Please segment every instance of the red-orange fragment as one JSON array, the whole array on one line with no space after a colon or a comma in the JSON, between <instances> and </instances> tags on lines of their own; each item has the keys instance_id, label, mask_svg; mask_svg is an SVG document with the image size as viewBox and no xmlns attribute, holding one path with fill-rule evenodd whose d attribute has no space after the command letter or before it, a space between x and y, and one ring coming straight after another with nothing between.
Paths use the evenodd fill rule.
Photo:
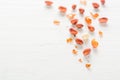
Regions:
<instances>
[{"instance_id":1,"label":"red-orange fragment","mask_svg":"<svg viewBox=\"0 0 120 80\"><path fill-rule=\"evenodd\" d=\"M92 14L94 13L90 12L91 16L95 19L100 15L98 13Z\"/></svg>"},{"instance_id":2,"label":"red-orange fragment","mask_svg":"<svg viewBox=\"0 0 120 80\"><path fill-rule=\"evenodd\" d=\"M88 24L88 28L90 32L94 32L95 30L95 28L93 26L89 25Z\"/></svg>"},{"instance_id":3,"label":"red-orange fragment","mask_svg":"<svg viewBox=\"0 0 120 80\"><path fill-rule=\"evenodd\" d=\"M72 52L73 54L77 54L79 52L77 50L73 49Z\"/></svg>"},{"instance_id":4,"label":"red-orange fragment","mask_svg":"<svg viewBox=\"0 0 120 80\"><path fill-rule=\"evenodd\" d=\"M67 9L67 8L63 6L59 6L58 8L60 12L65 13L66 13Z\"/></svg>"},{"instance_id":5,"label":"red-orange fragment","mask_svg":"<svg viewBox=\"0 0 120 80\"><path fill-rule=\"evenodd\" d=\"M98 41L97 41L94 39L92 39L91 44L93 48L97 48L99 44Z\"/></svg>"},{"instance_id":6,"label":"red-orange fragment","mask_svg":"<svg viewBox=\"0 0 120 80\"><path fill-rule=\"evenodd\" d=\"M83 50L83 55L86 56L90 54L91 50L90 48L87 48Z\"/></svg>"},{"instance_id":7,"label":"red-orange fragment","mask_svg":"<svg viewBox=\"0 0 120 80\"><path fill-rule=\"evenodd\" d=\"M70 43L74 40L71 38L67 38L66 42L67 40L67 43Z\"/></svg>"},{"instance_id":8,"label":"red-orange fragment","mask_svg":"<svg viewBox=\"0 0 120 80\"><path fill-rule=\"evenodd\" d=\"M99 4L95 2L93 3L92 4L93 8L97 9L98 7L99 9Z\"/></svg>"},{"instance_id":9,"label":"red-orange fragment","mask_svg":"<svg viewBox=\"0 0 120 80\"><path fill-rule=\"evenodd\" d=\"M60 21L56 20L55 20L52 22L56 25L59 25L60 23Z\"/></svg>"},{"instance_id":10,"label":"red-orange fragment","mask_svg":"<svg viewBox=\"0 0 120 80\"><path fill-rule=\"evenodd\" d=\"M87 24L91 24L92 22L92 20L87 16L86 18L85 16L85 21Z\"/></svg>"},{"instance_id":11,"label":"red-orange fragment","mask_svg":"<svg viewBox=\"0 0 120 80\"><path fill-rule=\"evenodd\" d=\"M73 25L77 24L78 20L79 19L72 19L71 22L72 26Z\"/></svg>"},{"instance_id":12,"label":"red-orange fragment","mask_svg":"<svg viewBox=\"0 0 120 80\"><path fill-rule=\"evenodd\" d=\"M92 64L88 63L84 65L86 66L85 67L88 69L92 66L90 65Z\"/></svg>"},{"instance_id":13,"label":"red-orange fragment","mask_svg":"<svg viewBox=\"0 0 120 80\"><path fill-rule=\"evenodd\" d=\"M101 4L104 5L105 4L105 0L100 0Z\"/></svg>"},{"instance_id":14,"label":"red-orange fragment","mask_svg":"<svg viewBox=\"0 0 120 80\"><path fill-rule=\"evenodd\" d=\"M72 7L73 10L75 10L77 6L76 4L73 4Z\"/></svg>"},{"instance_id":15,"label":"red-orange fragment","mask_svg":"<svg viewBox=\"0 0 120 80\"><path fill-rule=\"evenodd\" d=\"M84 14L85 10L83 8L79 8L79 12L80 14Z\"/></svg>"},{"instance_id":16,"label":"red-orange fragment","mask_svg":"<svg viewBox=\"0 0 120 80\"><path fill-rule=\"evenodd\" d=\"M78 33L78 31L72 28L70 28L69 31L72 35L76 36Z\"/></svg>"},{"instance_id":17,"label":"red-orange fragment","mask_svg":"<svg viewBox=\"0 0 120 80\"><path fill-rule=\"evenodd\" d=\"M82 40L78 38L76 38L75 41L77 44L82 45L83 44L83 40Z\"/></svg>"},{"instance_id":18,"label":"red-orange fragment","mask_svg":"<svg viewBox=\"0 0 120 80\"><path fill-rule=\"evenodd\" d=\"M103 17L101 18L99 18L99 23L107 23L108 19L109 18Z\"/></svg>"},{"instance_id":19,"label":"red-orange fragment","mask_svg":"<svg viewBox=\"0 0 120 80\"><path fill-rule=\"evenodd\" d=\"M45 4L48 6L50 6L54 3L53 2L48 0L46 2L45 0Z\"/></svg>"},{"instance_id":20,"label":"red-orange fragment","mask_svg":"<svg viewBox=\"0 0 120 80\"><path fill-rule=\"evenodd\" d=\"M76 27L81 29L81 27L82 29L84 25L82 24L76 24Z\"/></svg>"}]
</instances>

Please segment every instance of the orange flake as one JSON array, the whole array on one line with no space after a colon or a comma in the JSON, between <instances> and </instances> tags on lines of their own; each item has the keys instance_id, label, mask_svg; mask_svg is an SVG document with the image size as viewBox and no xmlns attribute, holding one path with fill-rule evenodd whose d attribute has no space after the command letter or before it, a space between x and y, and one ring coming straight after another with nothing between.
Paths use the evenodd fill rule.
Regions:
<instances>
[{"instance_id":1,"label":"orange flake","mask_svg":"<svg viewBox=\"0 0 120 80\"><path fill-rule=\"evenodd\" d=\"M59 25L60 23L60 21L59 20L55 20L52 22L56 25Z\"/></svg>"},{"instance_id":2,"label":"orange flake","mask_svg":"<svg viewBox=\"0 0 120 80\"><path fill-rule=\"evenodd\" d=\"M103 32L101 31L99 31L99 36L102 37L103 36Z\"/></svg>"},{"instance_id":3,"label":"orange flake","mask_svg":"<svg viewBox=\"0 0 120 80\"><path fill-rule=\"evenodd\" d=\"M97 48L99 44L98 41L97 41L94 39L92 39L91 44L93 48Z\"/></svg>"},{"instance_id":4,"label":"orange flake","mask_svg":"<svg viewBox=\"0 0 120 80\"><path fill-rule=\"evenodd\" d=\"M90 12L91 16L95 19L100 15L98 13L92 14L94 13Z\"/></svg>"},{"instance_id":5,"label":"orange flake","mask_svg":"<svg viewBox=\"0 0 120 80\"><path fill-rule=\"evenodd\" d=\"M77 50L73 49L72 52L73 54L77 54L79 52Z\"/></svg>"},{"instance_id":6,"label":"orange flake","mask_svg":"<svg viewBox=\"0 0 120 80\"><path fill-rule=\"evenodd\" d=\"M88 63L84 65L86 66L85 67L88 69L92 66L90 65L92 64Z\"/></svg>"},{"instance_id":7,"label":"orange flake","mask_svg":"<svg viewBox=\"0 0 120 80\"><path fill-rule=\"evenodd\" d=\"M74 40L71 38L67 38L66 42L67 40L67 43L70 43Z\"/></svg>"},{"instance_id":8,"label":"orange flake","mask_svg":"<svg viewBox=\"0 0 120 80\"><path fill-rule=\"evenodd\" d=\"M85 21L87 24L91 24L92 23L92 19L91 19L87 16L85 17Z\"/></svg>"}]
</instances>

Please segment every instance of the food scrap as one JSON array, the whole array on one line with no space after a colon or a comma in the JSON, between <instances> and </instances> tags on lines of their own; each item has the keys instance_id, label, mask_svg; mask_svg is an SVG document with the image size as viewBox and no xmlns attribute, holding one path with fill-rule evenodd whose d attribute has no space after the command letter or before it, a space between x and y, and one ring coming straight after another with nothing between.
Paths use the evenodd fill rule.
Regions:
<instances>
[{"instance_id":1,"label":"food scrap","mask_svg":"<svg viewBox=\"0 0 120 80\"><path fill-rule=\"evenodd\" d=\"M91 49L89 48L87 48L83 50L83 54L84 56L88 56L91 52Z\"/></svg>"},{"instance_id":2,"label":"food scrap","mask_svg":"<svg viewBox=\"0 0 120 80\"><path fill-rule=\"evenodd\" d=\"M49 0L45 1L45 4L48 6L50 6L54 3L51 1L47 1Z\"/></svg>"},{"instance_id":3,"label":"food scrap","mask_svg":"<svg viewBox=\"0 0 120 80\"><path fill-rule=\"evenodd\" d=\"M72 28L70 28L69 31L72 35L76 36L78 33L78 31Z\"/></svg>"},{"instance_id":4,"label":"food scrap","mask_svg":"<svg viewBox=\"0 0 120 80\"><path fill-rule=\"evenodd\" d=\"M92 39L91 44L93 48L97 48L99 44L98 41L97 41L94 39Z\"/></svg>"},{"instance_id":5,"label":"food scrap","mask_svg":"<svg viewBox=\"0 0 120 80\"><path fill-rule=\"evenodd\" d=\"M88 63L84 65L86 66L85 67L88 69L90 69L91 65L92 64Z\"/></svg>"},{"instance_id":6,"label":"food scrap","mask_svg":"<svg viewBox=\"0 0 120 80\"><path fill-rule=\"evenodd\" d=\"M104 5L105 4L105 0L100 0L101 4Z\"/></svg>"},{"instance_id":7,"label":"food scrap","mask_svg":"<svg viewBox=\"0 0 120 80\"><path fill-rule=\"evenodd\" d=\"M101 17L103 18L99 18L99 23L107 23L108 19L107 17Z\"/></svg>"},{"instance_id":8,"label":"food scrap","mask_svg":"<svg viewBox=\"0 0 120 80\"><path fill-rule=\"evenodd\" d=\"M75 41L77 44L82 45L83 44L83 40L82 40L78 38L76 38Z\"/></svg>"},{"instance_id":9,"label":"food scrap","mask_svg":"<svg viewBox=\"0 0 120 80\"><path fill-rule=\"evenodd\" d=\"M90 19L87 15L85 18L85 21L88 25L92 23L92 19Z\"/></svg>"},{"instance_id":10,"label":"food scrap","mask_svg":"<svg viewBox=\"0 0 120 80\"><path fill-rule=\"evenodd\" d=\"M98 9L100 7L98 3L94 2L93 4L92 2L93 8Z\"/></svg>"},{"instance_id":11,"label":"food scrap","mask_svg":"<svg viewBox=\"0 0 120 80\"><path fill-rule=\"evenodd\" d=\"M80 14L84 14L85 10L83 8L79 8L79 12Z\"/></svg>"},{"instance_id":12,"label":"food scrap","mask_svg":"<svg viewBox=\"0 0 120 80\"><path fill-rule=\"evenodd\" d=\"M93 26L89 25L88 28L90 32L94 32L95 30L95 28Z\"/></svg>"},{"instance_id":13,"label":"food scrap","mask_svg":"<svg viewBox=\"0 0 120 80\"><path fill-rule=\"evenodd\" d=\"M73 4L72 7L73 10L75 10L77 6L76 4Z\"/></svg>"},{"instance_id":14,"label":"food scrap","mask_svg":"<svg viewBox=\"0 0 120 80\"><path fill-rule=\"evenodd\" d=\"M94 13L90 12L91 16L95 19L100 15L98 13L92 14Z\"/></svg>"},{"instance_id":15,"label":"food scrap","mask_svg":"<svg viewBox=\"0 0 120 80\"><path fill-rule=\"evenodd\" d=\"M78 52L78 51L74 49L73 48L72 53L76 55Z\"/></svg>"},{"instance_id":16,"label":"food scrap","mask_svg":"<svg viewBox=\"0 0 120 80\"><path fill-rule=\"evenodd\" d=\"M66 42L67 40L67 43L70 43L74 40L71 38L67 38Z\"/></svg>"},{"instance_id":17,"label":"food scrap","mask_svg":"<svg viewBox=\"0 0 120 80\"><path fill-rule=\"evenodd\" d=\"M103 32L101 31L99 31L99 36L102 37L103 36Z\"/></svg>"},{"instance_id":18,"label":"food scrap","mask_svg":"<svg viewBox=\"0 0 120 80\"><path fill-rule=\"evenodd\" d=\"M59 20L55 20L52 22L56 25L59 25L60 23L60 21Z\"/></svg>"},{"instance_id":19,"label":"food scrap","mask_svg":"<svg viewBox=\"0 0 120 80\"><path fill-rule=\"evenodd\" d=\"M59 6L58 8L61 13L66 13L67 9L67 8L63 6Z\"/></svg>"}]
</instances>

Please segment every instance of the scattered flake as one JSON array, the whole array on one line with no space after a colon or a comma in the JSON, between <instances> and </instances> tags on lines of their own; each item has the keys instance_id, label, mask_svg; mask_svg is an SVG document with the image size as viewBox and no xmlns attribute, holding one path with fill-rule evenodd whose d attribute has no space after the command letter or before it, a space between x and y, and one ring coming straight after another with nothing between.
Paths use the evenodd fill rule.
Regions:
<instances>
[{"instance_id":1,"label":"scattered flake","mask_svg":"<svg viewBox=\"0 0 120 80\"><path fill-rule=\"evenodd\" d=\"M83 28L84 25L82 24L76 24L76 27L79 29Z\"/></svg>"},{"instance_id":2,"label":"scattered flake","mask_svg":"<svg viewBox=\"0 0 120 80\"><path fill-rule=\"evenodd\" d=\"M46 2L45 0L45 4L48 6L50 6L54 3L53 2L48 0Z\"/></svg>"},{"instance_id":3,"label":"scattered flake","mask_svg":"<svg viewBox=\"0 0 120 80\"><path fill-rule=\"evenodd\" d=\"M88 28L90 32L94 32L95 30L95 28L93 26L89 25L88 24Z\"/></svg>"},{"instance_id":4,"label":"scattered flake","mask_svg":"<svg viewBox=\"0 0 120 80\"><path fill-rule=\"evenodd\" d=\"M83 40L78 38L76 38L75 41L77 44L82 45L83 44Z\"/></svg>"},{"instance_id":5,"label":"scattered flake","mask_svg":"<svg viewBox=\"0 0 120 80\"><path fill-rule=\"evenodd\" d=\"M80 14L84 14L85 10L83 8L79 8L79 12Z\"/></svg>"},{"instance_id":6,"label":"scattered flake","mask_svg":"<svg viewBox=\"0 0 120 80\"><path fill-rule=\"evenodd\" d=\"M77 6L76 4L73 4L72 7L73 10L75 10Z\"/></svg>"},{"instance_id":7,"label":"scattered flake","mask_svg":"<svg viewBox=\"0 0 120 80\"><path fill-rule=\"evenodd\" d=\"M60 23L60 21L59 20L55 20L52 22L56 25L59 25Z\"/></svg>"},{"instance_id":8,"label":"scattered flake","mask_svg":"<svg viewBox=\"0 0 120 80\"><path fill-rule=\"evenodd\" d=\"M101 17L103 18L99 18L99 23L107 23L108 19L107 17Z\"/></svg>"},{"instance_id":9,"label":"scattered flake","mask_svg":"<svg viewBox=\"0 0 120 80\"><path fill-rule=\"evenodd\" d=\"M72 52L73 54L77 54L79 52L77 50L73 49Z\"/></svg>"},{"instance_id":10,"label":"scattered flake","mask_svg":"<svg viewBox=\"0 0 120 80\"><path fill-rule=\"evenodd\" d=\"M92 4L93 8L98 9L100 7L98 3L94 2Z\"/></svg>"},{"instance_id":11,"label":"scattered flake","mask_svg":"<svg viewBox=\"0 0 120 80\"><path fill-rule=\"evenodd\" d=\"M78 31L72 28L70 28L69 31L72 35L76 36L78 33Z\"/></svg>"},{"instance_id":12,"label":"scattered flake","mask_svg":"<svg viewBox=\"0 0 120 80\"><path fill-rule=\"evenodd\" d=\"M63 6L59 6L58 8L61 13L66 13L67 9L67 8Z\"/></svg>"},{"instance_id":13,"label":"scattered flake","mask_svg":"<svg viewBox=\"0 0 120 80\"><path fill-rule=\"evenodd\" d=\"M102 37L103 37L103 32L101 31L99 31L99 36Z\"/></svg>"},{"instance_id":14,"label":"scattered flake","mask_svg":"<svg viewBox=\"0 0 120 80\"><path fill-rule=\"evenodd\" d=\"M78 21L78 19L72 19L71 22L72 25L76 25Z\"/></svg>"},{"instance_id":15,"label":"scattered flake","mask_svg":"<svg viewBox=\"0 0 120 80\"><path fill-rule=\"evenodd\" d=\"M92 23L92 19L90 19L87 15L85 18L85 21L88 25Z\"/></svg>"},{"instance_id":16,"label":"scattered flake","mask_svg":"<svg viewBox=\"0 0 120 80\"><path fill-rule=\"evenodd\" d=\"M69 14L68 13L67 18L71 20L72 19L77 15L75 14Z\"/></svg>"},{"instance_id":17,"label":"scattered flake","mask_svg":"<svg viewBox=\"0 0 120 80\"><path fill-rule=\"evenodd\" d=\"M104 5L105 4L105 0L100 0L101 4Z\"/></svg>"},{"instance_id":18,"label":"scattered flake","mask_svg":"<svg viewBox=\"0 0 120 80\"><path fill-rule=\"evenodd\" d=\"M83 50L83 55L86 56L90 54L91 50L90 48L87 48Z\"/></svg>"},{"instance_id":19,"label":"scattered flake","mask_svg":"<svg viewBox=\"0 0 120 80\"><path fill-rule=\"evenodd\" d=\"M70 43L74 40L71 38L67 38L66 42L69 43Z\"/></svg>"},{"instance_id":20,"label":"scattered flake","mask_svg":"<svg viewBox=\"0 0 120 80\"><path fill-rule=\"evenodd\" d=\"M94 13L90 12L91 16L95 19L98 18L99 14L98 13L92 14Z\"/></svg>"},{"instance_id":21,"label":"scattered flake","mask_svg":"<svg viewBox=\"0 0 120 80\"><path fill-rule=\"evenodd\" d=\"M86 63L85 66L88 70L91 66L91 64L90 63Z\"/></svg>"},{"instance_id":22,"label":"scattered flake","mask_svg":"<svg viewBox=\"0 0 120 80\"><path fill-rule=\"evenodd\" d=\"M97 48L99 44L98 41L97 41L94 39L92 39L91 42L91 44L93 48Z\"/></svg>"}]
</instances>

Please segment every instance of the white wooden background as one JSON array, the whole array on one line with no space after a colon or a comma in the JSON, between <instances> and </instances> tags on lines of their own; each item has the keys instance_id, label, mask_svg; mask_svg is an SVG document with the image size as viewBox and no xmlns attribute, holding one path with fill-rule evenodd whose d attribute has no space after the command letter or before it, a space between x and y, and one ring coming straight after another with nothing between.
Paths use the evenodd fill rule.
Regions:
<instances>
[{"instance_id":1,"label":"white wooden background","mask_svg":"<svg viewBox=\"0 0 120 80\"><path fill-rule=\"evenodd\" d=\"M114 79L120 80L120 46L120 36L119 38L120 32L120 10L119 12L120 2L117 0L105 0L107 1L105 9L102 9L100 13L102 16L106 16L109 17L109 22L107 27L103 29L104 33L104 37L103 38L100 42L101 42L101 46L99 48L97 53L92 58L92 69L89 71L81 64L77 61L78 57L72 55L71 52L72 46L67 44L66 43L65 41L68 36L68 32L66 31L66 27L68 24L64 18L60 16L57 10L57 6L60 5L64 5L68 6L72 3L78 3L79 0L53 0L55 3L52 8L53 9L47 9L44 4L44 0L0 0L0 80L116 80ZM62 22L60 26L55 26L51 23L54 19L58 19ZM93 0L87 0L90 1L95 1Z\"/></svg>"}]
</instances>

